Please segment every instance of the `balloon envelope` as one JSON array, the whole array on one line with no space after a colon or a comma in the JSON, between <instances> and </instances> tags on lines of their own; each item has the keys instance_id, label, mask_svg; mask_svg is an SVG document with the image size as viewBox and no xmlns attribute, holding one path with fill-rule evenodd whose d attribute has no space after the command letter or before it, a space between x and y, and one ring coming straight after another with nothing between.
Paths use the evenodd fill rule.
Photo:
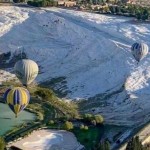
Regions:
<instances>
[{"instance_id":1,"label":"balloon envelope","mask_svg":"<svg viewBox=\"0 0 150 150\"><path fill-rule=\"evenodd\" d=\"M24 85L28 85L35 79L38 74L39 68L38 70L38 66L33 60L27 59L24 59L20 60L16 63L14 67L15 73L18 78L22 83Z\"/></svg>"},{"instance_id":2,"label":"balloon envelope","mask_svg":"<svg viewBox=\"0 0 150 150\"><path fill-rule=\"evenodd\" d=\"M10 89L12 88L7 89L5 93L4 92L4 97L5 101L13 112L14 112L17 117L18 113L22 111L28 104L30 99L30 95L27 89L26 89L22 87L13 87L15 88Z\"/></svg>"},{"instance_id":3,"label":"balloon envelope","mask_svg":"<svg viewBox=\"0 0 150 150\"><path fill-rule=\"evenodd\" d=\"M141 60L148 54L149 48L147 44L143 43L134 43L131 48L132 53L135 59L135 60L139 62Z\"/></svg>"}]
</instances>

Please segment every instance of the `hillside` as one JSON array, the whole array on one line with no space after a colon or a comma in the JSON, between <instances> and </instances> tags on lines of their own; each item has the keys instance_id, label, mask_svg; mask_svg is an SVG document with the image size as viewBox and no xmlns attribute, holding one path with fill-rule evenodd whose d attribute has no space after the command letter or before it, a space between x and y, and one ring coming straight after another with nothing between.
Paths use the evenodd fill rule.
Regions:
<instances>
[{"instance_id":1,"label":"hillside","mask_svg":"<svg viewBox=\"0 0 150 150\"><path fill-rule=\"evenodd\" d=\"M10 61L14 54L19 53L22 48L26 54L27 57L36 61L40 67L40 73L35 81L40 84L44 83L53 88L60 93L66 98L75 100L84 99L89 101L83 103L81 109L86 112L102 113L108 123L131 125L141 123L148 120L150 112L149 107L150 103L149 100L150 96L149 93L150 89L149 85L150 71L150 57L149 55L141 61L138 65L131 54L130 49L131 45L136 41L145 42L150 46L149 37L150 29L149 24L144 24L136 22L133 18L129 18L114 16L108 16L77 11L54 8L42 10L28 8L11 7L0 7L0 52L5 53L11 51ZM5 71L2 71L0 81L6 79L14 78L13 72L11 68L7 68Z\"/></svg>"}]
</instances>

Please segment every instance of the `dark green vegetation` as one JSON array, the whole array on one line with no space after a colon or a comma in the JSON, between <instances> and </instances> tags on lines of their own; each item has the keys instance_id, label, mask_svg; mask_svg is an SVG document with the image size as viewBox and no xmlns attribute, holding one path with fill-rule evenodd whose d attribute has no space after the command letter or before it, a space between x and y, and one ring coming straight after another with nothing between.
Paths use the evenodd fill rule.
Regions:
<instances>
[{"instance_id":1,"label":"dark green vegetation","mask_svg":"<svg viewBox=\"0 0 150 150\"><path fill-rule=\"evenodd\" d=\"M39 118L37 119L44 120L45 123L50 120L56 118L66 117L67 119L72 118L78 118L79 116L78 111L78 107L75 103L71 101L72 102L67 102L62 100L57 97L53 91L49 89L36 86L32 87L28 87L28 89L31 95L31 99L29 104L27 108L27 109L32 111L38 113ZM0 88L1 93L5 93L3 92L11 85L13 85L13 82L6 82L8 83L3 83L3 86L1 87ZM14 86L20 86L19 84L15 84Z\"/></svg>"},{"instance_id":2,"label":"dark green vegetation","mask_svg":"<svg viewBox=\"0 0 150 150\"><path fill-rule=\"evenodd\" d=\"M135 17L139 20L144 20L144 21L149 19L150 13L150 8L139 6L135 5L131 5L132 4L128 5L123 5L113 6L109 6L109 9L112 14L123 15L128 16Z\"/></svg>"},{"instance_id":3,"label":"dark green vegetation","mask_svg":"<svg viewBox=\"0 0 150 150\"><path fill-rule=\"evenodd\" d=\"M150 147L148 145L144 145L144 147L141 142L142 141L140 141L138 136L134 137L129 141L127 145L126 150L149 150Z\"/></svg>"},{"instance_id":4,"label":"dark green vegetation","mask_svg":"<svg viewBox=\"0 0 150 150\"><path fill-rule=\"evenodd\" d=\"M74 119L72 118L78 118L79 114L78 113L78 109L77 105L73 102L69 102L69 103L62 100L57 97L56 96L53 92L53 91L50 90L45 88L37 87L35 91L34 90L32 94L33 96L33 101L31 98L31 103L32 101L34 105L29 105L30 108L34 109L35 105L39 105L39 103L45 108L41 110L45 110L46 107L48 112L50 108L48 107L51 107L51 114L54 110L54 115L50 117L50 114L44 115L46 117L43 119L46 119L47 115L48 117L49 115L48 120L50 119L63 117L67 117L68 119L70 118ZM30 91L34 89L29 89Z\"/></svg>"},{"instance_id":5,"label":"dark green vegetation","mask_svg":"<svg viewBox=\"0 0 150 150\"><path fill-rule=\"evenodd\" d=\"M82 115L82 121L90 124L95 125L102 124L104 122L104 118L100 115L99 115L86 114Z\"/></svg>"},{"instance_id":6,"label":"dark green vegetation","mask_svg":"<svg viewBox=\"0 0 150 150\"><path fill-rule=\"evenodd\" d=\"M96 12L110 14L121 15L126 16L135 17L139 20L143 20L144 21L149 19L150 13L150 8L141 6L140 5L136 5L123 3L123 1L119 0L113 0L115 1L109 0L77 0L77 7L80 8L80 6L86 10ZM57 1L53 0L31 0L27 1L27 4L32 6L39 7L45 7L58 6L58 5ZM25 0L12 0L16 3L25 2Z\"/></svg>"},{"instance_id":7,"label":"dark green vegetation","mask_svg":"<svg viewBox=\"0 0 150 150\"><path fill-rule=\"evenodd\" d=\"M99 5L97 4L104 5L106 2L106 0L78 0L78 4L85 4L85 5L90 4Z\"/></svg>"},{"instance_id":8,"label":"dark green vegetation","mask_svg":"<svg viewBox=\"0 0 150 150\"><path fill-rule=\"evenodd\" d=\"M99 7L97 6L93 8L92 9L91 5L88 4L88 10L92 10L98 13L98 12L101 13L110 14L121 15L131 17L135 17L139 20L143 20L144 21L149 19L150 13L150 8L141 6L128 4L126 6L125 4L119 5L106 5L102 7Z\"/></svg>"},{"instance_id":9,"label":"dark green vegetation","mask_svg":"<svg viewBox=\"0 0 150 150\"><path fill-rule=\"evenodd\" d=\"M25 0L13 0L14 3L21 3L25 2Z\"/></svg>"},{"instance_id":10,"label":"dark green vegetation","mask_svg":"<svg viewBox=\"0 0 150 150\"><path fill-rule=\"evenodd\" d=\"M37 129L41 127L47 127L53 129L63 129L68 130L76 134L79 142L80 140L82 144L87 146L88 149L92 149L95 144L100 141L100 138L103 132L100 127L96 125L102 124L104 119L101 115L94 115L90 114L80 115L78 111L78 105L73 102L72 101L68 102L62 100L57 97L53 91L47 88L45 88L37 86L28 87L29 92L30 90L31 98L30 103L27 108L26 110L30 111L36 114L37 116L36 121L32 122L16 127L12 130L7 133L4 137L6 141L7 142L11 141L17 138L26 136L32 132L32 131ZM0 88L1 93L5 93L4 92L9 86L14 84L11 82L3 83L4 84ZM80 124L84 124L84 128L80 130ZM14 86L19 86L19 84L15 84Z\"/></svg>"},{"instance_id":11,"label":"dark green vegetation","mask_svg":"<svg viewBox=\"0 0 150 150\"><path fill-rule=\"evenodd\" d=\"M88 130L89 129L88 126L87 126L83 124L81 124L80 127L81 130Z\"/></svg>"},{"instance_id":12,"label":"dark green vegetation","mask_svg":"<svg viewBox=\"0 0 150 150\"><path fill-rule=\"evenodd\" d=\"M102 142L100 142L100 143L96 145L94 150L110 150L110 143L106 140Z\"/></svg>"},{"instance_id":13,"label":"dark green vegetation","mask_svg":"<svg viewBox=\"0 0 150 150\"><path fill-rule=\"evenodd\" d=\"M31 94L31 98L30 103L27 108L27 110L33 112L37 114L37 119L33 122L32 122L16 127L11 131L6 134L4 138L5 138L6 142L12 141L13 140L17 138L26 136L32 132L34 130L38 129L42 127L47 127L51 129L63 129L68 130L74 133L81 144L85 145L86 148L90 150L95 148L95 150L97 150L95 146L95 145L98 146L102 144L100 143L99 145L101 138L105 131L110 132L106 128L106 131L101 124L103 123L104 119L101 115L83 114L79 114L78 106L76 103L72 102L67 102L63 101L57 97L53 91L47 88L43 87L36 86L27 87ZM1 93L3 93L7 87L14 84L11 82L6 82L8 83L3 83L3 85L0 89ZM112 135L112 137L117 133L120 131L116 130ZM18 84L17 84L14 86L22 86ZM105 138L107 138L107 135L105 135ZM63 82L62 79L61 82Z\"/></svg>"},{"instance_id":14,"label":"dark green vegetation","mask_svg":"<svg viewBox=\"0 0 150 150\"><path fill-rule=\"evenodd\" d=\"M84 145L87 150L91 150L91 148L92 148L97 144L95 143L99 143L100 139L103 134L103 129L98 127L89 127L88 130L78 129L80 128L74 128L72 131L75 135L80 143Z\"/></svg>"},{"instance_id":15,"label":"dark green vegetation","mask_svg":"<svg viewBox=\"0 0 150 150\"><path fill-rule=\"evenodd\" d=\"M139 20L145 20L149 19L150 12L150 8L132 4L123 3L123 1L119 0L113 0L115 1L109 0L78 0L78 4L83 6L85 9L95 11L101 13L109 13L117 15L121 15L135 17ZM96 5L95 6L95 7L92 6Z\"/></svg>"},{"instance_id":16,"label":"dark green vegetation","mask_svg":"<svg viewBox=\"0 0 150 150\"><path fill-rule=\"evenodd\" d=\"M53 6L57 6L57 2L53 0L38 0L40 1L35 0L33 1L28 1L27 4L33 6L38 7L42 7Z\"/></svg>"},{"instance_id":17,"label":"dark green vegetation","mask_svg":"<svg viewBox=\"0 0 150 150\"><path fill-rule=\"evenodd\" d=\"M57 121L63 118L68 119L66 120L71 119L78 118L79 114L78 113L78 109L76 105L72 102L68 103L68 102L63 101L56 96L51 90L45 88L39 87L28 87L29 92L30 90L31 98L30 103L27 108L26 110L30 111L36 114L37 114L37 119L33 122L27 123L15 128L6 134L5 137L6 142L10 141L21 136L25 136L27 135L34 130L44 126L49 123L50 120L55 120ZM3 83L3 86L1 87L0 88L1 93L5 93L4 92L10 85L14 85L13 84L12 82ZM18 86L17 84L14 86Z\"/></svg>"},{"instance_id":18,"label":"dark green vegetation","mask_svg":"<svg viewBox=\"0 0 150 150\"><path fill-rule=\"evenodd\" d=\"M57 6L57 2L53 0L32 0L34 1L30 0L28 1L27 1L27 4L35 7L42 7L53 6ZM27 0L13 0L14 3L21 3L26 2L26 1Z\"/></svg>"},{"instance_id":19,"label":"dark green vegetation","mask_svg":"<svg viewBox=\"0 0 150 150\"><path fill-rule=\"evenodd\" d=\"M63 129L66 130L70 130L74 128L73 123L68 121L66 121L63 125Z\"/></svg>"}]
</instances>

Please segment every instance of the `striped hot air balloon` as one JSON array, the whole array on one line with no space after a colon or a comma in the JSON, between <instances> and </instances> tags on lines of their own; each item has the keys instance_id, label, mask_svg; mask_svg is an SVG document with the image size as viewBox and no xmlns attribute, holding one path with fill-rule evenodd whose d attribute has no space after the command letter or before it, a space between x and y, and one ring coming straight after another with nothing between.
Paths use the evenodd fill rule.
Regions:
<instances>
[{"instance_id":1,"label":"striped hot air balloon","mask_svg":"<svg viewBox=\"0 0 150 150\"><path fill-rule=\"evenodd\" d=\"M22 111L28 104L30 99L30 95L28 90L22 87L13 87L15 88L11 88L7 89L5 93L4 92L4 97L5 101L13 112L15 113L15 114L17 118L18 113Z\"/></svg>"},{"instance_id":2,"label":"striped hot air balloon","mask_svg":"<svg viewBox=\"0 0 150 150\"><path fill-rule=\"evenodd\" d=\"M38 70L39 72L38 66L33 60L27 59L21 59L23 60L19 60L18 63L17 61L14 67L15 73L18 78L22 83L22 84L26 86L30 84L36 77L38 74Z\"/></svg>"},{"instance_id":3,"label":"striped hot air balloon","mask_svg":"<svg viewBox=\"0 0 150 150\"><path fill-rule=\"evenodd\" d=\"M147 44L143 43L134 43L131 48L132 53L135 59L135 60L139 62L141 60L148 54L149 48Z\"/></svg>"}]
</instances>

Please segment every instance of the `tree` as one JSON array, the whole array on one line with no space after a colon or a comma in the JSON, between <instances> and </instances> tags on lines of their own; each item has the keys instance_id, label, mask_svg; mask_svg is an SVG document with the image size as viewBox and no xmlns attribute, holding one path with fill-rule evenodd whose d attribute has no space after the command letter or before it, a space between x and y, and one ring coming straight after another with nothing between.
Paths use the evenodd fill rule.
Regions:
<instances>
[{"instance_id":1,"label":"tree","mask_svg":"<svg viewBox=\"0 0 150 150\"><path fill-rule=\"evenodd\" d=\"M100 115L95 115L94 118L97 124L102 124L104 120L102 116Z\"/></svg>"},{"instance_id":2,"label":"tree","mask_svg":"<svg viewBox=\"0 0 150 150\"><path fill-rule=\"evenodd\" d=\"M116 6L118 7L115 7L115 11L117 14L121 12L120 6Z\"/></svg>"},{"instance_id":3,"label":"tree","mask_svg":"<svg viewBox=\"0 0 150 150\"><path fill-rule=\"evenodd\" d=\"M105 13L110 12L109 8L110 7L106 6L104 7L103 8L103 12L107 12Z\"/></svg>"},{"instance_id":4,"label":"tree","mask_svg":"<svg viewBox=\"0 0 150 150\"><path fill-rule=\"evenodd\" d=\"M147 20L149 17L149 13L147 9L145 8L143 11L142 21L143 20Z\"/></svg>"},{"instance_id":5,"label":"tree","mask_svg":"<svg viewBox=\"0 0 150 150\"><path fill-rule=\"evenodd\" d=\"M84 126L83 123L80 127L81 130L88 130L88 126Z\"/></svg>"},{"instance_id":6,"label":"tree","mask_svg":"<svg viewBox=\"0 0 150 150\"><path fill-rule=\"evenodd\" d=\"M83 118L84 118L85 121L89 121L93 120L93 115L91 114L84 114Z\"/></svg>"},{"instance_id":7,"label":"tree","mask_svg":"<svg viewBox=\"0 0 150 150\"><path fill-rule=\"evenodd\" d=\"M80 127L81 131L82 130L84 129L84 125L82 124Z\"/></svg>"},{"instance_id":8,"label":"tree","mask_svg":"<svg viewBox=\"0 0 150 150\"><path fill-rule=\"evenodd\" d=\"M95 127L96 125L96 120L92 120L91 122Z\"/></svg>"},{"instance_id":9,"label":"tree","mask_svg":"<svg viewBox=\"0 0 150 150\"><path fill-rule=\"evenodd\" d=\"M89 4L92 5L93 4L93 0L89 0Z\"/></svg>"},{"instance_id":10,"label":"tree","mask_svg":"<svg viewBox=\"0 0 150 150\"><path fill-rule=\"evenodd\" d=\"M66 121L63 126L63 127L65 130L69 130L73 129L73 125L72 122Z\"/></svg>"},{"instance_id":11,"label":"tree","mask_svg":"<svg viewBox=\"0 0 150 150\"><path fill-rule=\"evenodd\" d=\"M106 140L104 141L99 143L97 147L96 145L96 150L110 150L110 143Z\"/></svg>"},{"instance_id":12,"label":"tree","mask_svg":"<svg viewBox=\"0 0 150 150\"><path fill-rule=\"evenodd\" d=\"M129 141L127 145L126 150L144 150L145 149L141 142L142 141L140 141L138 136L137 135L134 139L134 137Z\"/></svg>"},{"instance_id":13,"label":"tree","mask_svg":"<svg viewBox=\"0 0 150 150\"><path fill-rule=\"evenodd\" d=\"M136 13L136 18L139 20L141 20L142 17L140 11Z\"/></svg>"},{"instance_id":14,"label":"tree","mask_svg":"<svg viewBox=\"0 0 150 150\"><path fill-rule=\"evenodd\" d=\"M105 150L105 146L103 142L101 142L98 147L97 150Z\"/></svg>"},{"instance_id":15,"label":"tree","mask_svg":"<svg viewBox=\"0 0 150 150\"><path fill-rule=\"evenodd\" d=\"M98 0L93 0L93 4L97 5L98 4Z\"/></svg>"},{"instance_id":16,"label":"tree","mask_svg":"<svg viewBox=\"0 0 150 150\"><path fill-rule=\"evenodd\" d=\"M84 130L88 130L88 126L84 126Z\"/></svg>"},{"instance_id":17,"label":"tree","mask_svg":"<svg viewBox=\"0 0 150 150\"><path fill-rule=\"evenodd\" d=\"M53 119L52 121L51 119L49 122L50 125L53 125L54 123Z\"/></svg>"},{"instance_id":18,"label":"tree","mask_svg":"<svg viewBox=\"0 0 150 150\"><path fill-rule=\"evenodd\" d=\"M116 12L115 6L110 6L109 9L110 10L112 14L116 13L115 10Z\"/></svg>"},{"instance_id":19,"label":"tree","mask_svg":"<svg viewBox=\"0 0 150 150\"><path fill-rule=\"evenodd\" d=\"M42 6L45 7L47 6L47 1L45 0L42 1Z\"/></svg>"},{"instance_id":20,"label":"tree","mask_svg":"<svg viewBox=\"0 0 150 150\"><path fill-rule=\"evenodd\" d=\"M105 146L105 150L110 150L110 143L106 140L104 143Z\"/></svg>"},{"instance_id":21,"label":"tree","mask_svg":"<svg viewBox=\"0 0 150 150\"><path fill-rule=\"evenodd\" d=\"M13 0L14 3L20 3L20 0Z\"/></svg>"},{"instance_id":22,"label":"tree","mask_svg":"<svg viewBox=\"0 0 150 150\"><path fill-rule=\"evenodd\" d=\"M3 138L1 136L0 139L0 150L4 150L5 148L5 142Z\"/></svg>"},{"instance_id":23,"label":"tree","mask_svg":"<svg viewBox=\"0 0 150 150\"><path fill-rule=\"evenodd\" d=\"M143 20L144 21L148 19L149 17L149 10L146 8L141 7L137 7L136 10L136 18L139 20Z\"/></svg>"},{"instance_id":24,"label":"tree","mask_svg":"<svg viewBox=\"0 0 150 150\"><path fill-rule=\"evenodd\" d=\"M131 4L128 4L128 9L129 13L132 13L130 14L135 15L136 11L136 6Z\"/></svg>"}]
</instances>

